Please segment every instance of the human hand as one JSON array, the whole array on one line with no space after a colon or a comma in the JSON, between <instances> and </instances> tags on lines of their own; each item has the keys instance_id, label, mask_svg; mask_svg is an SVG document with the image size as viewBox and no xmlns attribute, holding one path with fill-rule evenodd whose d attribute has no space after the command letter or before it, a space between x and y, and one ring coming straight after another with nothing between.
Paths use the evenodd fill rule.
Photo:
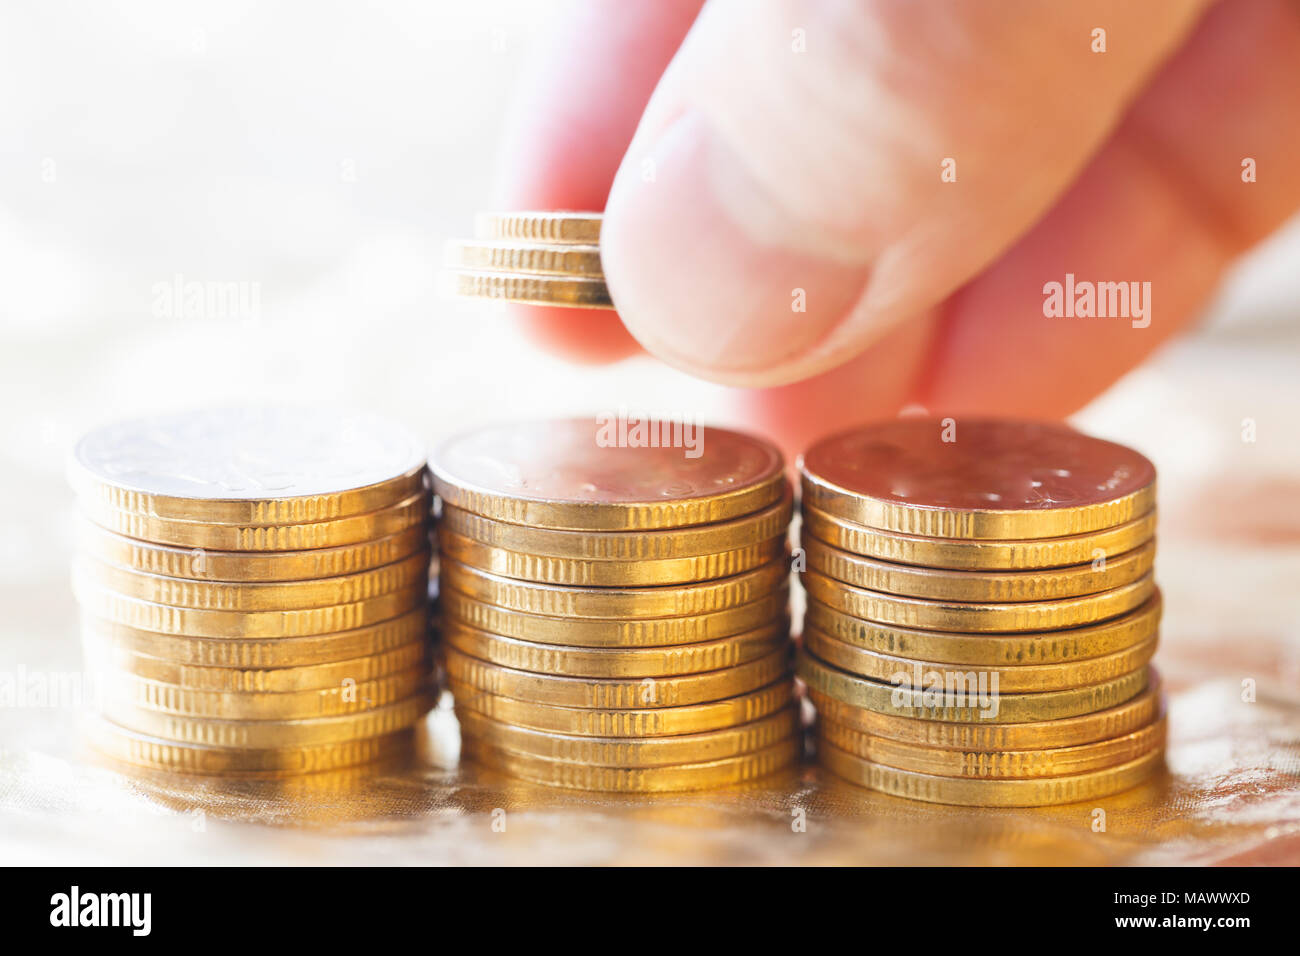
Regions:
<instances>
[{"instance_id":1,"label":"human hand","mask_svg":"<svg viewBox=\"0 0 1300 956\"><path fill-rule=\"evenodd\" d=\"M1292 174L1300 146L1300 8L1287 0L1183 0L981 4L948 0L711 0L699 14L700 0L603 0L579 5L548 41L526 82L509 126L498 201L502 209L606 209L601 257L622 324L606 313L519 306L519 319L546 345L582 361L612 361L644 349L702 378L744 387L754 423L792 452L829 430L919 404L936 414L990 413L1051 419L1073 412L1197 317L1227 264L1300 207L1300 178ZM1151 324L1141 329L1123 319L1045 317L1043 286L1069 274L1097 282L1150 282ZM1246 159L1254 160L1258 182L1243 181ZM1105 30L1106 52L1094 52L1096 28ZM795 289L803 290L806 312L793 311ZM950 158L957 181L940 177Z\"/></svg>"}]
</instances>

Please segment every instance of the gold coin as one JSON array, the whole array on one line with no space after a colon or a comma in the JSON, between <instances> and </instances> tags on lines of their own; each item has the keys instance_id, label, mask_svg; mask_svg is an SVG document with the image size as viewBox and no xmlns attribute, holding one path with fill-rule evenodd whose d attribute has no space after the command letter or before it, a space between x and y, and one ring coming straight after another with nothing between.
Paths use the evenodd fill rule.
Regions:
<instances>
[{"instance_id":1,"label":"gold coin","mask_svg":"<svg viewBox=\"0 0 1300 956\"><path fill-rule=\"evenodd\" d=\"M902 628L870 622L845 614L815 600L807 600L804 627L817 629L836 639L864 650L911 659L988 666L1019 666L1033 664L1055 664L1109 655L1134 646L1157 634L1162 611L1162 599L1158 588L1150 599L1130 613L1098 624L1056 631L1001 634L964 634Z\"/></svg>"},{"instance_id":2,"label":"gold coin","mask_svg":"<svg viewBox=\"0 0 1300 956\"><path fill-rule=\"evenodd\" d=\"M421 442L409 431L382 418L317 408L257 407L192 411L112 424L89 431L75 446L70 479L89 509L184 522L249 526L319 523L386 509L428 490L426 454Z\"/></svg>"},{"instance_id":3,"label":"gold coin","mask_svg":"<svg viewBox=\"0 0 1300 956\"><path fill-rule=\"evenodd\" d=\"M1062 690L1099 683L1130 673L1148 663L1156 650L1157 638L1153 635L1143 642L1109 655L1055 664L1029 664L984 669L990 683L996 676L998 692L1026 692ZM845 671L878 681L891 682L899 674L908 675L914 687L939 677L946 683L950 679L961 679L977 673L962 666L879 654L839 641L805 625L802 641L804 647L821 660Z\"/></svg>"},{"instance_id":4,"label":"gold coin","mask_svg":"<svg viewBox=\"0 0 1300 956\"><path fill-rule=\"evenodd\" d=\"M847 704L891 715L937 721L968 723L1021 723L1072 717L1113 707L1139 694L1146 687L1148 676L1146 667L1111 680L1080 688L1032 693L1006 694L995 691L987 680L979 680L952 685L927 681L923 687L888 684L853 675L833 667L802 650L797 654L796 673L812 689Z\"/></svg>"},{"instance_id":5,"label":"gold coin","mask_svg":"<svg viewBox=\"0 0 1300 956\"><path fill-rule=\"evenodd\" d=\"M1006 632L1047 631L1091 624L1127 613L1147 601L1156 589L1150 573L1132 583L1091 595L1047 601L1004 603L970 603L902 597L855 587L808 569L801 577L809 597L849 615L880 623L927 630L961 632Z\"/></svg>"},{"instance_id":6,"label":"gold coin","mask_svg":"<svg viewBox=\"0 0 1300 956\"><path fill-rule=\"evenodd\" d=\"M421 493L385 509L327 521L275 526L223 525L156 517L109 508L94 502L83 501L83 510L93 522L115 533L159 544L227 551L293 551L344 546L393 535L413 527L428 525L431 501L427 494Z\"/></svg>"},{"instance_id":7,"label":"gold coin","mask_svg":"<svg viewBox=\"0 0 1300 956\"><path fill-rule=\"evenodd\" d=\"M489 719L471 710L461 710L457 714L463 736L476 738L491 747L510 752L535 756L549 760L607 767L628 768L655 767L707 762L752 753L791 739L799 732L798 711L792 706L777 713L747 724L715 731L669 737L631 738L609 738L563 735L527 729Z\"/></svg>"},{"instance_id":8,"label":"gold coin","mask_svg":"<svg viewBox=\"0 0 1300 956\"><path fill-rule=\"evenodd\" d=\"M465 565L444 556L440 558L440 572L446 588L456 590L482 602L528 613L557 617L636 620L702 615L731 609L769 597L785 585L789 571L784 561L776 561L730 578L686 585L633 588L580 588L514 580Z\"/></svg>"},{"instance_id":9,"label":"gold coin","mask_svg":"<svg viewBox=\"0 0 1300 956\"><path fill-rule=\"evenodd\" d=\"M556 617L526 613L483 603L448 587L439 595L439 609L444 620L452 620L489 633L551 645L606 648L650 648L714 641L758 628L786 615L789 596L788 587L782 587L764 598L729 609L701 615L641 620L605 620Z\"/></svg>"},{"instance_id":10,"label":"gold coin","mask_svg":"<svg viewBox=\"0 0 1300 956\"><path fill-rule=\"evenodd\" d=\"M421 667L359 684L346 678L334 687L272 694L196 690L129 675L115 675L108 683L106 712L111 718L117 707L139 708L184 716L220 720L289 720L317 718L370 711L402 700L430 686L429 669Z\"/></svg>"},{"instance_id":11,"label":"gold coin","mask_svg":"<svg viewBox=\"0 0 1300 956\"><path fill-rule=\"evenodd\" d=\"M543 583L585 587L648 587L689 583L730 577L779 559L786 552L786 542L783 536L729 551L703 556L658 560L622 561L590 560L531 555L494 548L441 529L438 534L441 556L506 577Z\"/></svg>"},{"instance_id":12,"label":"gold coin","mask_svg":"<svg viewBox=\"0 0 1300 956\"><path fill-rule=\"evenodd\" d=\"M160 738L169 742L230 748L279 749L335 744L345 741L381 736L409 729L433 706L433 699L430 693L421 693L389 705L357 713L310 719L278 720L216 720L175 715L139 707L116 705L108 718L121 727L139 734Z\"/></svg>"},{"instance_id":13,"label":"gold coin","mask_svg":"<svg viewBox=\"0 0 1300 956\"><path fill-rule=\"evenodd\" d=\"M756 691L723 700L687 706L633 710L606 710L538 704L490 694L453 680L448 682L458 710L469 709L497 721L546 732L593 737L670 737L724 729L761 719L787 706L793 699L793 681L784 679Z\"/></svg>"},{"instance_id":14,"label":"gold coin","mask_svg":"<svg viewBox=\"0 0 1300 956\"><path fill-rule=\"evenodd\" d=\"M136 540L110 532L82 518L78 540L79 551L91 559L141 572L195 580L255 583L301 581L355 574L375 569L404 559L431 546L429 529L423 525L414 525L401 532L371 541L338 547L286 552L236 552L175 548Z\"/></svg>"},{"instance_id":15,"label":"gold coin","mask_svg":"<svg viewBox=\"0 0 1300 956\"><path fill-rule=\"evenodd\" d=\"M787 487L786 497L779 502L749 516L709 525L662 531L593 533L530 527L493 520L450 506L444 507L438 528L490 547L523 554L608 562L652 562L714 555L785 537L792 514L792 497Z\"/></svg>"},{"instance_id":16,"label":"gold coin","mask_svg":"<svg viewBox=\"0 0 1300 956\"><path fill-rule=\"evenodd\" d=\"M91 615L142 630L167 634L234 639L253 638L288 638L353 630L370 626L404 614L427 601L427 588L424 584L364 601L327 607L272 611L234 612L171 607L121 595L83 581L74 574L74 591L83 608Z\"/></svg>"},{"instance_id":17,"label":"gold coin","mask_svg":"<svg viewBox=\"0 0 1300 956\"><path fill-rule=\"evenodd\" d=\"M938 600L980 603L1044 601L1095 594L1132 583L1150 572L1154 564L1155 546L1153 541L1133 551L1097 563L1042 570L1001 572L941 570L894 564L860 556L836 549L812 538L805 538L803 544L809 569L854 586L888 594Z\"/></svg>"},{"instance_id":18,"label":"gold coin","mask_svg":"<svg viewBox=\"0 0 1300 956\"><path fill-rule=\"evenodd\" d=\"M789 642L788 620L780 619L760 629L711 642L662 648L577 648L543 644L492 634L444 619L441 634L444 643L472 657L517 670L565 676L601 678L665 677L714 671L747 663L770 654Z\"/></svg>"},{"instance_id":19,"label":"gold coin","mask_svg":"<svg viewBox=\"0 0 1300 956\"><path fill-rule=\"evenodd\" d=\"M896 716L845 704L809 686L809 696L822 718L866 734L930 748L982 751L1008 751L1070 747L1126 735L1152 722L1160 708L1159 677L1152 668L1148 686L1142 693L1117 706L1075 717L1014 724L956 723Z\"/></svg>"},{"instance_id":20,"label":"gold coin","mask_svg":"<svg viewBox=\"0 0 1300 956\"><path fill-rule=\"evenodd\" d=\"M780 502L787 490L783 456L772 443L745 433L690 423L600 415L595 418L526 422L475 429L447 440L434 455L434 487L443 504L499 521L541 528L583 531L651 531L709 524L740 518Z\"/></svg>"},{"instance_id":21,"label":"gold coin","mask_svg":"<svg viewBox=\"0 0 1300 956\"><path fill-rule=\"evenodd\" d=\"M1150 540L1155 534L1157 516L1154 510L1132 521L1096 532L1045 539L997 540L930 538L882 531L853 523L821 512L805 504L802 510L803 532L844 551L891 562L930 568L1015 571L1061 567L1091 562L1102 556L1108 558L1131 551Z\"/></svg>"},{"instance_id":22,"label":"gold coin","mask_svg":"<svg viewBox=\"0 0 1300 956\"><path fill-rule=\"evenodd\" d=\"M414 751L413 734L409 730L382 736L293 748L265 749L224 748L181 744L136 733L103 720L95 720L88 727L92 745L108 757L133 766L172 772L260 779L320 772L389 760Z\"/></svg>"},{"instance_id":23,"label":"gold coin","mask_svg":"<svg viewBox=\"0 0 1300 956\"><path fill-rule=\"evenodd\" d=\"M89 585L106 589L127 597L174 607L231 612L290 610L358 603L428 582L430 551L419 552L391 565L351 575L307 581L257 583L202 581L149 574L91 560L78 561L78 572Z\"/></svg>"},{"instance_id":24,"label":"gold coin","mask_svg":"<svg viewBox=\"0 0 1300 956\"><path fill-rule=\"evenodd\" d=\"M530 242L598 244L603 214L599 212L529 211L525 212L487 212L479 214L476 220L476 234L479 239L514 240Z\"/></svg>"},{"instance_id":25,"label":"gold coin","mask_svg":"<svg viewBox=\"0 0 1300 956\"><path fill-rule=\"evenodd\" d=\"M383 653L323 664L257 669L196 666L100 646L93 636L88 637L88 664L158 682L196 690L230 693L282 693L341 687L345 680L362 683L415 669L428 670L429 644L421 639Z\"/></svg>"},{"instance_id":26,"label":"gold coin","mask_svg":"<svg viewBox=\"0 0 1300 956\"><path fill-rule=\"evenodd\" d=\"M874 424L827 437L813 445L802 457L803 502L815 510L882 531L950 539L1037 539L1088 533L1131 522L1153 509L1155 501L1155 468L1147 458L1124 446L1092 438L1061 424L991 420L935 421L905 419Z\"/></svg>"},{"instance_id":27,"label":"gold coin","mask_svg":"<svg viewBox=\"0 0 1300 956\"><path fill-rule=\"evenodd\" d=\"M538 674L503 667L470 657L446 645L443 649L449 678L488 693L520 700L560 706L608 709L640 709L673 707L719 700L751 692L775 681L789 672L789 652L784 647L769 655L739 666L701 674L662 678L624 679L591 679Z\"/></svg>"},{"instance_id":28,"label":"gold coin","mask_svg":"<svg viewBox=\"0 0 1300 956\"><path fill-rule=\"evenodd\" d=\"M928 802L970 806L1007 807L1031 807L1064 804L1105 797L1135 787L1156 772L1163 758L1163 747L1125 763L1089 772L1049 778L1017 780L984 780L938 776L897 769L863 760L821 740L818 744L819 761L834 773L856 784L897 796Z\"/></svg>"},{"instance_id":29,"label":"gold coin","mask_svg":"<svg viewBox=\"0 0 1300 956\"><path fill-rule=\"evenodd\" d=\"M429 636L428 608L422 604L405 614L370 626L353 630L306 637L259 640L244 638L222 639L158 633L88 616L83 618L83 632L93 640L122 651L168 661L178 666L257 669L298 667L345 661L388 652L414 642L427 643Z\"/></svg>"},{"instance_id":30,"label":"gold coin","mask_svg":"<svg viewBox=\"0 0 1300 956\"><path fill-rule=\"evenodd\" d=\"M449 271L444 272L448 294L464 297L556 306L601 309L614 309L604 278L584 277L558 277L540 274L493 272Z\"/></svg>"},{"instance_id":31,"label":"gold coin","mask_svg":"<svg viewBox=\"0 0 1300 956\"><path fill-rule=\"evenodd\" d=\"M495 271L603 278L599 245L548 243L523 244L517 241L479 240L450 240L445 245L445 265L450 269L476 271Z\"/></svg>"},{"instance_id":32,"label":"gold coin","mask_svg":"<svg viewBox=\"0 0 1300 956\"><path fill-rule=\"evenodd\" d=\"M642 793L710 789L742 784L770 774L791 764L802 750L802 741L793 737L773 746L749 754L712 761L663 767L639 768L605 767L553 760L501 750L474 738L467 738L464 743L465 751L474 759L501 772L547 786L593 791Z\"/></svg>"},{"instance_id":33,"label":"gold coin","mask_svg":"<svg viewBox=\"0 0 1300 956\"><path fill-rule=\"evenodd\" d=\"M1121 737L1065 748L1006 751L969 751L928 748L872 736L829 722L819 724L818 735L833 746L872 763L923 774L951 777L986 779L1021 779L1064 776L1098 770L1131 761L1164 746L1166 723L1162 714L1155 722Z\"/></svg>"},{"instance_id":34,"label":"gold coin","mask_svg":"<svg viewBox=\"0 0 1300 956\"><path fill-rule=\"evenodd\" d=\"M245 527L273 527L334 521L387 509L428 492L430 484L427 466L422 459L391 481L339 493L283 498L242 499L190 498L151 494L99 482L81 482L77 488L84 508L91 513L109 512L173 521Z\"/></svg>"}]
</instances>

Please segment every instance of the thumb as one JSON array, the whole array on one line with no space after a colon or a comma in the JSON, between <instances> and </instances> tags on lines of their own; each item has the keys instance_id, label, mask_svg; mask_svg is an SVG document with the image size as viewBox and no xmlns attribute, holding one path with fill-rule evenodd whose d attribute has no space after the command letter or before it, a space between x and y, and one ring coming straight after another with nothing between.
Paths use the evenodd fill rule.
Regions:
<instances>
[{"instance_id":1,"label":"thumb","mask_svg":"<svg viewBox=\"0 0 1300 956\"><path fill-rule=\"evenodd\" d=\"M1205 0L970 4L957 0L918 3L901 0L710 0L658 85L612 186L602 233L602 257L608 283L624 323L646 348L671 364L703 377L734 385L767 386L801 379L849 360L897 322L933 306L999 255L1052 204L1108 135L1143 82L1191 28Z\"/></svg>"}]
</instances>

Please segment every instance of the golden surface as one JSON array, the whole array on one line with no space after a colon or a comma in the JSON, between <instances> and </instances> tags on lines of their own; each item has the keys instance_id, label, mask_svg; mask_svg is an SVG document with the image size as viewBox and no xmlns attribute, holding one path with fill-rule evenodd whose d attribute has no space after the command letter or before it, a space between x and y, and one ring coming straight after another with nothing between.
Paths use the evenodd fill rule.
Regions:
<instances>
[{"instance_id":1,"label":"golden surface","mask_svg":"<svg viewBox=\"0 0 1300 956\"><path fill-rule=\"evenodd\" d=\"M1062 777L1019 780L994 780L953 778L898 769L864 760L829 744L823 739L818 741L819 758L828 769L850 780L883 792L922 801L984 807L1035 807L1095 800L1132 788L1156 772L1163 755L1163 749L1157 749L1120 765Z\"/></svg>"},{"instance_id":2,"label":"golden surface","mask_svg":"<svg viewBox=\"0 0 1300 956\"><path fill-rule=\"evenodd\" d=\"M598 244L603 216L600 212L544 211L484 212L476 216L475 229L478 239L517 240L531 242Z\"/></svg>"},{"instance_id":3,"label":"golden surface","mask_svg":"<svg viewBox=\"0 0 1300 956\"><path fill-rule=\"evenodd\" d=\"M110 531L156 544L227 551L274 552L337 547L357 544L397 534L410 528L427 524L431 505L430 494L422 492L388 508L337 519L286 525L223 525L163 518L107 507L93 501L82 500L82 509L93 522Z\"/></svg>"},{"instance_id":4,"label":"golden surface","mask_svg":"<svg viewBox=\"0 0 1300 956\"><path fill-rule=\"evenodd\" d=\"M789 639L789 621L782 616L759 629L734 635L715 641L661 648L574 648L529 642L493 634L444 619L440 628L442 642L470 656L515 669L564 676L603 678L653 678L707 672L740 665L765 656L786 645Z\"/></svg>"},{"instance_id":5,"label":"golden surface","mask_svg":"<svg viewBox=\"0 0 1300 956\"><path fill-rule=\"evenodd\" d=\"M1155 590L1154 578L1149 574L1132 583L1091 595L1047 601L1004 603L969 603L908 598L859 588L828 578L810 569L799 576L811 597L852 616L897 626L942 631L1007 632L1018 631L1042 631L1086 625L1125 613L1142 604Z\"/></svg>"},{"instance_id":6,"label":"golden surface","mask_svg":"<svg viewBox=\"0 0 1300 956\"><path fill-rule=\"evenodd\" d=\"M439 597L439 609L444 621L453 620L487 632L546 644L578 647L631 649L664 647L714 641L760 627L787 612L790 594L787 586L781 586L767 597L731 608L707 614L651 619L582 619L533 614L483 603L450 588L443 589Z\"/></svg>"},{"instance_id":7,"label":"golden surface","mask_svg":"<svg viewBox=\"0 0 1300 956\"><path fill-rule=\"evenodd\" d=\"M683 585L633 588L587 588L546 584L509 579L442 557L439 566L444 585L487 603L529 613L558 617L641 620L709 614L734 608L769 597L789 575L785 561L779 560L727 579Z\"/></svg>"},{"instance_id":8,"label":"golden surface","mask_svg":"<svg viewBox=\"0 0 1300 956\"><path fill-rule=\"evenodd\" d=\"M407 730L395 734L291 749L225 749L174 743L135 733L104 720L87 721L86 736L102 754L134 766L180 773L235 775L240 777L269 778L308 773L312 774L365 764L377 763L409 751L415 731Z\"/></svg>"},{"instance_id":9,"label":"golden surface","mask_svg":"<svg viewBox=\"0 0 1300 956\"><path fill-rule=\"evenodd\" d=\"M1122 736L1069 747L1052 749L979 751L930 748L866 734L825 719L818 721L818 734L835 747L872 762L895 768L933 775L988 779L1011 779L1069 775L1101 769L1133 760L1164 744L1166 721L1162 718Z\"/></svg>"},{"instance_id":10,"label":"golden surface","mask_svg":"<svg viewBox=\"0 0 1300 956\"><path fill-rule=\"evenodd\" d=\"M115 534L83 519L78 522L79 532L78 545L82 554L100 561L146 573L204 581L251 582L298 581L355 574L391 564L429 547L430 531L426 525L419 524L380 539L336 547L293 552L230 552L156 545Z\"/></svg>"},{"instance_id":11,"label":"golden surface","mask_svg":"<svg viewBox=\"0 0 1300 956\"><path fill-rule=\"evenodd\" d=\"M416 667L429 657L429 646L423 636L389 651L332 662L271 668L251 669L226 666L198 666L171 659L128 652L88 634L83 636L88 666L108 668L119 672L195 690L248 693L279 693L337 687L345 680L364 682Z\"/></svg>"},{"instance_id":12,"label":"golden surface","mask_svg":"<svg viewBox=\"0 0 1300 956\"><path fill-rule=\"evenodd\" d=\"M882 531L829 515L805 504L802 509L803 527L806 533L839 549L887 561L932 568L948 568L958 570L999 570L1008 571L1069 566L1093 561L1099 552L1107 557L1133 550L1155 535L1156 514L1154 510L1130 522L1096 532L1046 539L998 540L931 538Z\"/></svg>"},{"instance_id":13,"label":"golden surface","mask_svg":"<svg viewBox=\"0 0 1300 956\"><path fill-rule=\"evenodd\" d=\"M1001 667L979 666L990 675L997 674L999 691L1004 693L1060 690L1102 682L1131 672L1148 663L1156 649L1157 639L1154 634L1141 643L1105 656L1054 664L1025 664ZM843 670L879 681L891 682L898 673L912 674L918 667L925 674L938 674L946 681L949 675L965 675L974 671L970 665L958 665L886 655L863 649L831 637L813 627L806 621L802 638L803 646L820 659Z\"/></svg>"},{"instance_id":14,"label":"golden surface","mask_svg":"<svg viewBox=\"0 0 1300 956\"><path fill-rule=\"evenodd\" d=\"M1035 664L1050 664L1097 657L1123 650L1156 634L1162 614L1162 599L1158 589L1143 605L1125 615L1097 624L1055 631L990 634L940 632L896 627L854 618L814 600L807 601L806 619L809 625L839 640L865 650L911 658L990 667Z\"/></svg>"},{"instance_id":15,"label":"golden surface","mask_svg":"<svg viewBox=\"0 0 1300 956\"><path fill-rule=\"evenodd\" d=\"M471 709L458 709L457 716L463 735L480 739L484 745L515 753L540 757L550 760L617 768L661 767L726 759L752 753L790 739L801 729L796 708L788 707L778 712L745 724L711 731L665 737L645 737L629 738L568 735L517 727L484 716Z\"/></svg>"},{"instance_id":16,"label":"golden surface","mask_svg":"<svg viewBox=\"0 0 1300 956\"><path fill-rule=\"evenodd\" d=\"M421 693L396 702L358 713L322 717L275 720L225 720L184 716L108 701L104 709L105 716L121 726L142 735L158 737L172 742L222 747L260 749L279 749L315 746L389 734L409 729L433 705L429 694Z\"/></svg>"},{"instance_id":17,"label":"golden surface","mask_svg":"<svg viewBox=\"0 0 1300 956\"><path fill-rule=\"evenodd\" d=\"M561 706L606 709L636 709L680 706L720 700L753 691L774 681L789 671L789 649L783 646L769 655L741 665L706 673L658 678L579 678L539 674L507 668L470 657L449 646L442 647L449 677L483 691L516 699Z\"/></svg>"},{"instance_id":18,"label":"golden surface","mask_svg":"<svg viewBox=\"0 0 1300 956\"><path fill-rule=\"evenodd\" d=\"M810 687L841 702L895 716L947 722L992 723L1022 723L1078 716L1117 705L1137 695L1147 686L1148 670L1144 667L1128 674L1089 686L1042 692L992 695L991 683L987 688L989 694L996 697L996 713L984 716L981 709L985 706L978 693L987 689L971 683L966 694L947 702L942 686L933 696L928 690L929 678L926 674L920 683L910 687L901 687L856 676L828 665L802 649L797 656L796 673Z\"/></svg>"},{"instance_id":19,"label":"golden surface","mask_svg":"<svg viewBox=\"0 0 1300 956\"><path fill-rule=\"evenodd\" d=\"M899 716L847 705L812 688L807 690L818 714L840 725L862 733L924 747L953 750L1002 751L1070 747L1127 734L1151 722L1159 710L1161 689L1158 675L1152 670L1147 688L1135 697L1113 707L1075 717L1017 723L958 723Z\"/></svg>"},{"instance_id":20,"label":"golden surface","mask_svg":"<svg viewBox=\"0 0 1300 956\"><path fill-rule=\"evenodd\" d=\"M844 520L888 532L946 539L970 538L1000 540L1037 539L1093 533L1131 522L1152 510L1157 502L1155 481L1129 494L1103 502L1031 509L991 509L975 511L940 508L921 508L895 502L863 497L836 487L804 471L801 476L803 502L809 507Z\"/></svg>"},{"instance_id":21,"label":"golden surface","mask_svg":"<svg viewBox=\"0 0 1300 956\"><path fill-rule=\"evenodd\" d=\"M656 433L619 445L622 436L612 419L573 418L518 422L467 430L440 444L431 460L433 487L443 504L507 523L563 530L633 532L683 528L732 520L767 508L790 494L782 453L769 440L752 434L715 427L696 428L695 456L673 444L675 437L686 441L685 425L647 419L636 420Z\"/></svg>"},{"instance_id":22,"label":"golden surface","mask_svg":"<svg viewBox=\"0 0 1300 956\"><path fill-rule=\"evenodd\" d=\"M379 625L425 603L427 596L427 584L423 582L405 589L354 603L292 610L239 612L173 607L123 596L74 576L74 588L77 598L87 614L138 629L166 634L230 639L291 638L347 631Z\"/></svg>"},{"instance_id":23,"label":"golden surface","mask_svg":"<svg viewBox=\"0 0 1300 956\"><path fill-rule=\"evenodd\" d=\"M494 520L451 506L444 507L437 527L496 548L531 554L591 560L624 561L660 560L708 555L739 548L787 534L793 508L791 493L788 489L784 499L749 516L707 525L656 531L590 533L541 528Z\"/></svg>"},{"instance_id":24,"label":"golden surface","mask_svg":"<svg viewBox=\"0 0 1300 956\"><path fill-rule=\"evenodd\" d=\"M532 304L601 309L614 309L604 278L580 277L559 277L543 274L457 271L447 270L445 274L449 293L462 297L490 299Z\"/></svg>"},{"instance_id":25,"label":"golden surface","mask_svg":"<svg viewBox=\"0 0 1300 956\"><path fill-rule=\"evenodd\" d=\"M498 271L603 277L599 246L592 245L549 243L525 244L492 240L454 240L448 240L444 247L444 262L448 268L475 271Z\"/></svg>"},{"instance_id":26,"label":"golden surface","mask_svg":"<svg viewBox=\"0 0 1300 956\"><path fill-rule=\"evenodd\" d=\"M427 580L431 552L422 550L392 564L354 574L304 581L262 583L211 581L198 581L142 572L92 560L78 561L77 571L93 586L110 590L124 596L174 607L238 612L298 609L355 603L413 587Z\"/></svg>"},{"instance_id":27,"label":"golden surface","mask_svg":"<svg viewBox=\"0 0 1300 956\"><path fill-rule=\"evenodd\" d=\"M141 491L114 485L83 470L73 471L73 485L91 510L107 509L116 512L172 520L230 525L267 526L322 522L386 509L429 490L428 467L422 462L391 479L363 487L311 495L245 499L206 497L178 497Z\"/></svg>"},{"instance_id":28,"label":"golden surface","mask_svg":"<svg viewBox=\"0 0 1300 956\"><path fill-rule=\"evenodd\" d=\"M466 744L484 763L525 779L560 788L617 792L660 792L707 789L744 783L761 778L791 763L801 749L799 741L793 737L751 753L709 761L660 767L634 768L613 767L567 762L498 749L471 737L466 737Z\"/></svg>"},{"instance_id":29,"label":"golden surface","mask_svg":"<svg viewBox=\"0 0 1300 956\"><path fill-rule=\"evenodd\" d=\"M648 560L592 560L525 554L483 544L440 528L438 535L441 554L454 561L509 578L548 584L558 584L576 587L657 587L665 585L681 585L735 576L780 559L786 548L786 533L730 550L701 556Z\"/></svg>"},{"instance_id":30,"label":"golden surface","mask_svg":"<svg viewBox=\"0 0 1300 956\"><path fill-rule=\"evenodd\" d=\"M215 720L286 720L309 719L365 712L404 700L429 685L429 673L425 667L414 667L398 673L362 682L342 681L335 687L273 693L251 693L244 691L210 691L190 689L132 675L113 675L108 682L105 710L108 714L134 713L136 709ZM125 726L134 726L129 719L118 720Z\"/></svg>"},{"instance_id":31,"label":"golden surface","mask_svg":"<svg viewBox=\"0 0 1300 956\"><path fill-rule=\"evenodd\" d=\"M1156 546L1152 541L1130 552L1112 557L1096 565L1089 563L1053 569L1003 572L985 571L943 570L902 565L859 556L829 546L813 538L804 538L803 545L810 569L855 586L879 592L945 601L974 602L1030 602L1088 595L1130 584L1152 570Z\"/></svg>"},{"instance_id":32,"label":"golden surface","mask_svg":"<svg viewBox=\"0 0 1300 956\"><path fill-rule=\"evenodd\" d=\"M88 616L83 619L83 631L87 638L124 651L168 660L179 665L230 668L278 668L317 665L383 653L417 640L425 640L429 631L429 609L424 601L405 614L373 625L353 630L301 637L264 639L204 637L158 633Z\"/></svg>"},{"instance_id":33,"label":"golden surface","mask_svg":"<svg viewBox=\"0 0 1300 956\"><path fill-rule=\"evenodd\" d=\"M492 719L546 732L581 736L633 738L693 734L722 729L760 719L789 704L794 698L792 681L782 679L759 690L718 701L677 707L615 710L567 707L523 701L491 694L454 680L448 685L458 710L470 709Z\"/></svg>"}]
</instances>

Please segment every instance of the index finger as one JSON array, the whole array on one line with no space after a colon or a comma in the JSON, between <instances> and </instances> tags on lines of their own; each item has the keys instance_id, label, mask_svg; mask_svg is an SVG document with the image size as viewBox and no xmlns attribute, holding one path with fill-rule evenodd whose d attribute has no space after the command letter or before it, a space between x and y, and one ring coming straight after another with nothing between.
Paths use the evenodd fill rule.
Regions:
<instances>
[{"instance_id":1,"label":"index finger","mask_svg":"<svg viewBox=\"0 0 1300 956\"><path fill-rule=\"evenodd\" d=\"M578 5L554 27L522 77L516 99L507 120L497 179L495 207L510 210L603 210L612 181L653 90L702 6L703 0L600 0ZM509 310L533 339L573 359L591 362L614 361L639 352L641 348L613 314L589 310L529 306L509 306Z\"/></svg>"}]
</instances>

